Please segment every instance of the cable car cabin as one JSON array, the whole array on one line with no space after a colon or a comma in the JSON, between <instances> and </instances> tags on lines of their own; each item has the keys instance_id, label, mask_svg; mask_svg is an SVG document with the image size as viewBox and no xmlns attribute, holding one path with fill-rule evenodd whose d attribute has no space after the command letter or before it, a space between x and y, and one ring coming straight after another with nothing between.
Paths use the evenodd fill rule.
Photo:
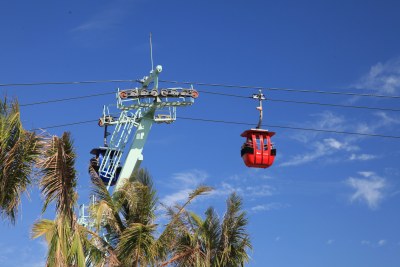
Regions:
<instances>
[{"instance_id":1,"label":"cable car cabin","mask_svg":"<svg viewBox=\"0 0 400 267\"><path fill-rule=\"evenodd\" d=\"M251 129L244 131L241 135L242 137L246 137L246 142L242 145L241 152L241 156L246 166L250 167L261 168L266 168L270 167L273 163L276 155L276 150L273 145L270 138L276 133L265 130L259 129Z\"/></svg>"},{"instance_id":2,"label":"cable car cabin","mask_svg":"<svg viewBox=\"0 0 400 267\"><path fill-rule=\"evenodd\" d=\"M90 153L95 156L94 157L90 159L90 164L102 180L105 185L109 185L109 178L107 177L103 174L99 173L99 169L103 160L105 155L108 148L106 147L98 147L100 148L95 148L90 151ZM111 186L115 185L117 181L122 168L123 167L119 166L116 169L115 173L110 185ZM111 158L113 156L112 152L111 154Z\"/></svg>"}]
</instances>

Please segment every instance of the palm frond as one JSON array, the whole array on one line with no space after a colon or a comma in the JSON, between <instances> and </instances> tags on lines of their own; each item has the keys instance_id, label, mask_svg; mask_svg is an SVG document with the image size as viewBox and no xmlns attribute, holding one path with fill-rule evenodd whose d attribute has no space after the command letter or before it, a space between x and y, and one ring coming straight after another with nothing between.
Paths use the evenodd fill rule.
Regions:
<instances>
[{"instance_id":1,"label":"palm frond","mask_svg":"<svg viewBox=\"0 0 400 267\"><path fill-rule=\"evenodd\" d=\"M205 194L211 191L212 187L203 186L199 186L190 193L185 203L181 206L176 206L175 209L171 208L167 208L167 212L171 219L164 229L157 241L158 254L160 259L164 259L168 253L172 253L172 258L177 259L173 261L170 260L168 264L172 262L185 262L187 261L193 264L202 259L204 255L197 243L196 243L190 238L191 234L188 228L188 223L190 226L190 220L185 221L182 217L182 214L187 215L185 208L197 197ZM188 258L181 255L190 255L186 253L189 250L197 252ZM184 266L197 266L195 265L181 265ZM194 242L185 242L191 240Z\"/></svg>"},{"instance_id":2,"label":"palm frond","mask_svg":"<svg viewBox=\"0 0 400 267\"><path fill-rule=\"evenodd\" d=\"M146 266L147 265L142 263L154 263L156 257L155 242L154 233L157 225L145 225L138 223L133 223L122 233L121 239L117 247L118 258L121 259L122 263L128 265L132 265L134 262L138 267L138 264Z\"/></svg>"},{"instance_id":3,"label":"palm frond","mask_svg":"<svg viewBox=\"0 0 400 267\"><path fill-rule=\"evenodd\" d=\"M95 258L87 252L91 251L93 254L95 251L95 246L88 238L88 232L80 225L75 223L71 226L68 220L61 216L59 216L54 221L45 219L39 221L35 223L32 229L32 238L37 238L43 236L47 242L48 246L47 263L48 266L69 266L86 267L86 255L88 255L92 262L96 262Z\"/></svg>"},{"instance_id":4,"label":"palm frond","mask_svg":"<svg viewBox=\"0 0 400 267\"><path fill-rule=\"evenodd\" d=\"M177 239L172 252L172 256L170 260L169 259L169 264L173 263L177 266L207 266L207 259L205 254L202 248L201 239L199 239L198 233L181 232L177 235Z\"/></svg>"},{"instance_id":5,"label":"palm frond","mask_svg":"<svg viewBox=\"0 0 400 267\"><path fill-rule=\"evenodd\" d=\"M67 257L68 251L67 247L68 241L69 229L62 224L62 221L58 220L53 221L44 219L39 221L34 224L32 231L32 237L37 238L44 235L48 245L47 266L67 266Z\"/></svg>"},{"instance_id":6,"label":"palm frond","mask_svg":"<svg viewBox=\"0 0 400 267\"><path fill-rule=\"evenodd\" d=\"M15 100L9 104L6 97L4 101L0 100L0 214L14 223L20 201L21 196L32 182L32 175L34 167L40 155L42 144L42 136L35 133L24 130L20 118L19 103Z\"/></svg>"},{"instance_id":7,"label":"palm frond","mask_svg":"<svg viewBox=\"0 0 400 267\"><path fill-rule=\"evenodd\" d=\"M83 239L86 239L86 236L82 236L80 231L79 230L75 228L72 234L70 245L68 249L68 262L73 263L74 263L75 266L80 267L85 267L86 265L85 261L86 262L83 244L82 243Z\"/></svg>"},{"instance_id":8,"label":"palm frond","mask_svg":"<svg viewBox=\"0 0 400 267\"><path fill-rule=\"evenodd\" d=\"M119 234L124 230L125 226L120 216L119 211L120 207L112 197L104 184L92 167L89 167L90 172L93 185L93 193L96 198L96 202L90 207L91 213L92 218L93 218L98 229L104 224L109 226L114 233Z\"/></svg>"},{"instance_id":9,"label":"palm frond","mask_svg":"<svg viewBox=\"0 0 400 267\"><path fill-rule=\"evenodd\" d=\"M187 201L181 207L180 206L176 212L171 209L172 208L167 209L170 213L173 216L169 217L171 218L169 222L165 227L163 231L157 241L159 243L158 247L162 248L160 252L161 255L165 255L165 251L162 251L166 249L165 244L171 243L171 239L175 236L174 232L173 234L174 226L180 219L181 214L183 213L185 209L196 197L206 193L212 190L212 188L210 187L203 186L199 186L189 194Z\"/></svg>"},{"instance_id":10,"label":"palm frond","mask_svg":"<svg viewBox=\"0 0 400 267\"><path fill-rule=\"evenodd\" d=\"M193 226L193 229L197 228L201 228L202 227L204 223L200 216L199 216L193 212L188 212L188 216L190 221Z\"/></svg>"},{"instance_id":11,"label":"palm frond","mask_svg":"<svg viewBox=\"0 0 400 267\"><path fill-rule=\"evenodd\" d=\"M107 242L102 234L97 233L92 231L85 227L80 225L76 225L78 226L78 230L84 238L82 238L82 243L87 256L87 265L93 264L95 266L120 266L120 263L117 257L114 247Z\"/></svg>"},{"instance_id":12,"label":"palm frond","mask_svg":"<svg viewBox=\"0 0 400 267\"><path fill-rule=\"evenodd\" d=\"M199 186L189 194L189 196L188 201L190 202L191 201L197 197L201 195L204 195L212 191L213 189L212 187L206 186Z\"/></svg>"},{"instance_id":13,"label":"palm frond","mask_svg":"<svg viewBox=\"0 0 400 267\"><path fill-rule=\"evenodd\" d=\"M66 132L60 137L54 136L48 139L47 140L45 147L44 157L40 160L39 165L41 169L42 177L40 181L40 186L45 199L44 200L43 213L50 202L55 201L57 213L65 215L72 220L77 197L75 190L76 184L76 172L74 166L76 156L72 144L70 133Z\"/></svg>"},{"instance_id":14,"label":"palm frond","mask_svg":"<svg viewBox=\"0 0 400 267\"><path fill-rule=\"evenodd\" d=\"M246 231L246 227L248 223L245 212L242 209L242 199L235 193L230 195L227 201L227 211L223 219L220 243L219 248L218 262L223 266L232 265L238 266L246 262L248 262L249 258L247 250L252 248L249 236Z\"/></svg>"},{"instance_id":15,"label":"palm frond","mask_svg":"<svg viewBox=\"0 0 400 267\"><path fill-rule=\"evenodd\" d=\"M153 187L153 183L152 178L149 172L145 169L140 169L135 171L134 171L129 179L129 181L134 182L139 182L139 183L152 189Z\"/></svg>"},{"instance_id":16,"label":"palm frond","mask_svg":"<svg viewBox=\"0 0 400 267\"><path fill-rule=\"evenodd\" d=\"M210 207L205 211L206 217L202 226L202 232L204 239L204 244L207 257L207 261L213 265L217 265L216 264L218 257L218 250L219 242L221 238L222 227L221 227L219 218L217 214L214 209Z\"/></svg>"},{"instance_id":17,"label":"palm frond","mask_svg":"<svg viewBox=\"0 0 400 267\"><path fill-rule=\"evenodd\" d=\"M117 192L117 197L122 201L123 207L122 205L124 216L128 224L135 223L141 223L145 225L150 224L154 221L155 215L154 213L155 211L157 200L156 193L153 187L152 179L148 171L144 169L140 169L134 172L130 178L129 182L125 183L121 191Z\"/></svg>"},{"instance_id":18,"label":"palm frond","mask_svg":"<svg viewBox=\"0 0 400 267\"><path fill-rule=\"evenodd\" d=\"M31 235L33 239L43 236L45 236L45 239L49 242L52 238L53 235L55 231L54 230L55 226L56 226L53 220L43 219L35 223L32 229L32 235Z\"/></svg>"}]
</instances>

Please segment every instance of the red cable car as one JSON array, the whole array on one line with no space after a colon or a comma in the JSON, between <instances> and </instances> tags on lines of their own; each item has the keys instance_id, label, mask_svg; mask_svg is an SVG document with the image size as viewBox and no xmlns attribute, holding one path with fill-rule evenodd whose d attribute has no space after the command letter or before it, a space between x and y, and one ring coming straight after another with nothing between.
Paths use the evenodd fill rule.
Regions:
<instances>
[{"instance_id":1,"label":"red cable car","mask_svg":"<svg viewBox=\"0 0 400 267\"><path fill-rule=\"evenodd\" d=\"M271 142L271 137L276 133L265 130L259 129L252 129L244 131L241 135L242 137L246 137L246 142L242 145L241 152L241 156L246 166L251 167L262 168L266 168L270 167L273 163L276 155L276 150L273 146Z\"/></svg>"},{"instance_id":2,"label":"red cable car","mask_svg":"<svg viewBox=\"0 0 400 267\"><path fill-rule=\"evenodd\" d=\"M257 108L260 112L259 122L256 129L250 129L243 132L241 136L247 138L241 149L241 156L244 162L247 167L262 168L266 168L270 167L273 163L276 155L276 150L273 145L271 141L271 137L275 135L275 132L271 132L267 130L260 129L261 124L262 120L262 100L266 100L260 89L260 93L256 95L253 95L253 98L259 99L260 104Z\"/></svg>"}]
</instances>

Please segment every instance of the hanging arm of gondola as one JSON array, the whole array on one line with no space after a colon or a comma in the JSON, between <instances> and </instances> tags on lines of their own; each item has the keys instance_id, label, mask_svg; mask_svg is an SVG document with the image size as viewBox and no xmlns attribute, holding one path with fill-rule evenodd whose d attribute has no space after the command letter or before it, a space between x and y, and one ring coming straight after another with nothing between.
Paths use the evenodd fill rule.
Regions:
<instances>
[{"instance_id":1,"label":"hanging arm of gondola","mask_svg":"<svg viewBox=\"0 0 400 267\"><path fill-rule=\"evenodd\" d=\"M260 89L258 94L253 94L253 99L258 99L259 101L259 106L257 107L257 111L258 109L260 113L259 117L259 121L256 127L256 129L260 129L262 124L263 114L262 101L265 100L265 96L263 95L261 90Z\"/></svg>"}]
</instances>

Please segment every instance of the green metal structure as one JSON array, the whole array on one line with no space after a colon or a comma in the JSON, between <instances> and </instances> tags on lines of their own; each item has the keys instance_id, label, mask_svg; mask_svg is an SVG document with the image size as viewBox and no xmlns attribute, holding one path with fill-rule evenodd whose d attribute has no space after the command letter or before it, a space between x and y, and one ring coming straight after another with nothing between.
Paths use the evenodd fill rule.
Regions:
<instances>
[{"instance_id":1,"label":"green metal structure","mask_svg":"<svg viewBox=\"0 0 400 267\"><path fill-rule=\"evenodd\" d=\"M105 146L96 151L103 151L103 155L98 155L93 162L98 165L98 173L109 188L114 184L117 191L131 175L134 171L138 169L143 159L143 150L151 128L154 123L173 123L176 119L176 107L182 107L189 106L194 103L194 99L198 97L198 92L192 88L159 88L158 83L158 76L162 72L162 68L159 64L149 75L140 80L141 88L118 90L116 94L118 117L110 113L110 107L105 106L103 110L103 115L99 121L99 126L106 127L105 132L109 126L116 126L107 145L107 136L105 133ZM127 145L130 141L132 142L123 163L123 158ZM149 88L152 83L153 87Z\"/></svg>"}]
</instances>

